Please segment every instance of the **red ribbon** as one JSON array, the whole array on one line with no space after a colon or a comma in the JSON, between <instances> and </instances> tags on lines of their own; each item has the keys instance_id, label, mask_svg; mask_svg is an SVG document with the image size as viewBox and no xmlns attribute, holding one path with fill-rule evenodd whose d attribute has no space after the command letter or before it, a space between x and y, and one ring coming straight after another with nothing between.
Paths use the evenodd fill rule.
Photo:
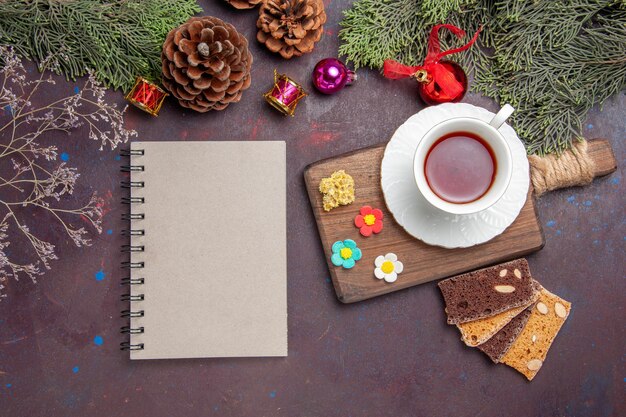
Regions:
<instances>
[{"instance_id":1,"label":"red ribbon","mask_svg":"<svg viewBox=\"0 0 626 417\"><path fill-rule=\"evenodd\" d=\"M440 59L445 56L464 51L468 49L473 45L482 29L482 25L477 31L469 42L460 47L441 52L439 37L438 33L440 28L446 28L459 38L465 37L465 31L453 25L445 24L441 24L433 27L430 34L428 44L428 52L423 65L415 66L407 66L393 60L384 60L383 74L386 78L393 79L400 79L414 76L419 70L425 70L430 76L439 86L442 93L450 97L455 97L463 91L464 87L446 67L439 64Z\"/></svg>"}]
</instances>

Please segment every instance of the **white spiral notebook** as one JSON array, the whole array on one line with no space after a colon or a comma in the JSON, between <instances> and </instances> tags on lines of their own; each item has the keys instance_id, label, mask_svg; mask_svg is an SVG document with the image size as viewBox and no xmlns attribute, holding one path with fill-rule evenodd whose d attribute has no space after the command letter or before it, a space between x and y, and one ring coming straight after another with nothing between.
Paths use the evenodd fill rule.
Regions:
<instances>
[{"instance_id":1,"label":"white spiral notebook","mask_svg":"<svg viewBox=\"0 0 626 417\"><path fill-rule=\"evenodd\" d=\"M285 142L249 142L133 142L128 152L129 164L122 169L130 174L121 185L130 189L130 197L123 200L130 205L130 212L122 216L129 221L130 244L123 249L130 253L130 261L123 264L131 274L122 280L129 290L122 298L131 305L122 314L130 323L121 330L128 336L121 349L130 350L130 359L155 359L212 357L287 356L286 223L286 165Z\"/></svg>"}]
</instances>

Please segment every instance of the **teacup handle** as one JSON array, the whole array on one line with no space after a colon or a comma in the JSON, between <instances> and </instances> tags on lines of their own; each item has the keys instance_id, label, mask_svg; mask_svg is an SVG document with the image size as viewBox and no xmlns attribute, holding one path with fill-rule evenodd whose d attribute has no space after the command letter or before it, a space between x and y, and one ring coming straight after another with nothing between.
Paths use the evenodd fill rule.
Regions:
<instances>
[{"instance_id":1,"label":"teacup handle","mask_svg":"<svg viewBox=\"0 0 626 417\"><path fill-rule=\"evenodd\" d=\"M496 129L499 129L512 114L516 110L509 104L505 104L498 112L489 123L492 126Z\"/></svg>"}]
</instances>

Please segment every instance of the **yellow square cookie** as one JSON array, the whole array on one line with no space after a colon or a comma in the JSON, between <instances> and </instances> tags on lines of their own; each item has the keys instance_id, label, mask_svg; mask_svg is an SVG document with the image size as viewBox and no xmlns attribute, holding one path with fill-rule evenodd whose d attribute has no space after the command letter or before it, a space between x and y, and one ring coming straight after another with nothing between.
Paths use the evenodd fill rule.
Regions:
<instances>
[{"instance_id":1,"label":"yellow square cookie","mask_svg":"<svg viewBox=\"0 0 626 417\"><path fill-rule=\"evenodd\" d=\"M514 343L502 358L500 362L507 364L526 376L528 380L532 380L541 368L552 343L568 316L571 308L570 303L551 293L542 287L540 291L539 299L534 307L526 325Z\"/></svg>"}]
</instances>

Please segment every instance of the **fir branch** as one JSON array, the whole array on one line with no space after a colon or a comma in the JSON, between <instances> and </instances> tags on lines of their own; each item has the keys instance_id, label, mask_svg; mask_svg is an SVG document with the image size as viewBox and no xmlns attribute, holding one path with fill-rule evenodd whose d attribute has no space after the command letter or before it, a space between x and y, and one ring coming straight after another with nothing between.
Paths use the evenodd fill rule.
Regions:
<instances>
[{"instance_id":1,"label":"fir branch","mask_svg":"<svg viewBox=\"0 0 626 417\"><path fill-rule=\"evenodd\" d=\"M160 55L162 43L169 30L201 10L194 0L111 0L107 1L93 0L24 0L16 2L0 2L0 42L14 47L19 55L40 63L50 55L58 59L54 63L59 73L72 80L87 74L90 69L94 69L97 79L108 87L129 89L138 75L154 80L160 79L161 69Z\"/></svg>"},{"instance_id":2,"label":"fir branch","mask_svg":"<svg viewBox=\"0 0 626 417\"><path fill-rule=\"evenodd\" d=\"M511 120L530 153L560 152L581 136L583 122L589 110L626 88L626 1L620 0L524 1L520 0L359 0L346 13L342 23L340 52L357 67L364 66L380 68L385 59L394 58L412 66L422 62L426 52L427 34L433 24L445 22L455 24L470 33L481 24L485 25L479 41L480 48L471 48L466 54L454 57L474 72L473 89L497 100L500 104L511 103L518 109ZM443 46L450 46L454 40L444 38Z\"/></svg>"},{"instance_id":3,"label":"fir branch","mask_svg":"<svg viewBox=\"0 0 626 417\"><path fill-rule=\"evenodd\" d=\"M340 38L344 41L339 50L340 55L346 55L348 59L357 69L362 66L381 67L385 58L398 57L399 54L409 55L425 49L426 44L423 38L426 34L423 22L419 17L419 0L406 0L399 2L392 0L381 0L373 7L371 1L357 1L352 8L344 11L345 18L341 23L342 29L339 34Z\"/></svg>"},{"instance_id":4,"label":"fir branch","mask_svg":"<svg viewBox=\"0 0 626 417\"><path fill-rule=\"evenodd\" d=\"M445 1L439 0L422 0L421 9L421 17L427 22L434 24L438 22L445 21L451 12L458 11L464 6L468 6L476 3L478 0L449 0Z\"/></svg>"}]
</instances>

